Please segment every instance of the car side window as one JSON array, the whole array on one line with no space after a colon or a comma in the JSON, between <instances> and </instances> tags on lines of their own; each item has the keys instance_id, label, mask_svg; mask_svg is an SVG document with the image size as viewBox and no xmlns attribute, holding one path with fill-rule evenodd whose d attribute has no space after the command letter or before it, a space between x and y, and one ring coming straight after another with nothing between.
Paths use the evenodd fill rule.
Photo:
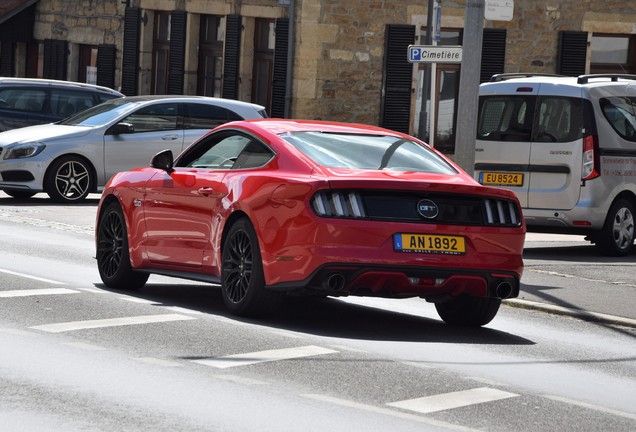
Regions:
<instances>
[{"instance_id":1,"label":"car side window","mask_svg":"<svg viewBox=\"0 0 636 432\"><path fill-rule=\"evenodd\" d=\"M636 98L624 97L611 97L601 99L600 104L604 115L614 130L623 138L630 141L636 141Z\"/></svg>"},{"instance_id":2,"label":"car side window","mask_svg":"<svg viewBox=\"0 0 636 432\"><path fill-rule=\"evenodd\" d=\"M184 119L184 129L210 129L233 120L241 120L243 118L231 110L218 106L205 103L188 103L186 106L186 115Z\"/></svg>"},{"instance_id":3,"label":"car side window","mask_svg":"<svg viewBox=\"0 0 636 432\"><path fill-rule=\"evenodd\" d=\"M46 94L46 90L23 88L12 88L3 90L0 93L0 107L36 113L42 113L45 107Z\"/></svg>"},{"instance_id":4,"label":"car side window","mask_svg":"<svg viewBox=\"0 0 636 432\"><path fill-rule=\"evenodd\" d=\"M61 116L66 117L89 108L95 105L94 99L92 93L60 89L53 89L51 92L51 112Z\"/></svg>"},{"instance_id":5,"label":"car side window","mask_svg":"<svg viewBox=\"0 0 636 432\"><path fill-rule=\"evenodd\" d=\"M267 163L275 154L269 148L257 140L245 135L233 132L222 132L203 139L186 151L174 165L178 167L189 167L203 169L241 169L258 167Z\"/></svg>"},{"instance_id":6,"label":"car side window","mask_svg":"<svg viewBox=\"0 0 636 432\"><path fill-rule=\"evenodd\" d=\"M141 108L121 121L132 124L135 133L150 132L156 131L173 130L177 130L177 123L178 103L167 103L148 106Z\"/></svg>"}]
</instances>

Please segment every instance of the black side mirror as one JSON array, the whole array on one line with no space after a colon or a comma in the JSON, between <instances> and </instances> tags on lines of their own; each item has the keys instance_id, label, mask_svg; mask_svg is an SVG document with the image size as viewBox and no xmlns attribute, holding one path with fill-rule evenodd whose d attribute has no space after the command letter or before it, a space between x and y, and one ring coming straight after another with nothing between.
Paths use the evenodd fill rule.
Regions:
<instances>
[{"instance_id":1,"label":"black side mirror","mask_svg":"<svg viewBox=\"0 0 636 432\"><path fill-rule=\"evenodd\" d=\"M173 166L174 160L172 150L167 149L158 153L151 159L150 166L153 168L160 169L165 171L169 174L174 171Z\"/></svg>"},{"instance_id":2,"label":"black side mirror","mask_svg":"<svg viewBox=\"0 0 636 432\"><path fill-rule=\"evenodd\" d=\"M110 127L106 133L108 135L114 135L127 134L134 133L134 127L131 123L121 122Z\"/></svg>"}]
</instances>

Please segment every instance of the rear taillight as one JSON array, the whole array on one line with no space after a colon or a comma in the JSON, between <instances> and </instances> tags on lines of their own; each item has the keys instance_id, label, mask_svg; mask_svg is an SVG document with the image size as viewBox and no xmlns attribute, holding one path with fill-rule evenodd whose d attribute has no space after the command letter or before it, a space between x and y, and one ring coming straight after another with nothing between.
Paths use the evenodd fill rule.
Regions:
<instances>
[{"instance_id":1,"label":"rear taillight","mask_svg":"<svg viewBox=\"0 0 636 432\"><path fill-rule=\"evenodd\" d=\"M583 138L583 147L582 162L581 181L590 180L600 176L599 150L598 139L598 135L588 135Z\"/></svg>"},{"instance_id":2,"label":"rear taillight","mask_svg":"<svg viewBox=\"0 0 636 432\"><path fill-rule=\"evenodd\" d=\"M312 207L314 211L318 216L325 217L354 218L365 218L366 214L360 194L353 191L322 191L315 194L311 201Z\"/></svg>"}]
</instances>

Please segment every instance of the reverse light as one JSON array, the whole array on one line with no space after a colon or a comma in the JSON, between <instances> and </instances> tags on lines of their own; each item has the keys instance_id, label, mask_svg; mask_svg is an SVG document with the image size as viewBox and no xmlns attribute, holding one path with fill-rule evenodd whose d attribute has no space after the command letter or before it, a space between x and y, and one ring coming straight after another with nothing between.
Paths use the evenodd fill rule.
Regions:
<instances>
[{"instance_id":1,"label":"reverse light","mask_svg":"<svg viewBox=\"0 0 636 432\"><path fill-rule=\"evenodd\" d=\"M13 159L17 159L28 158L33 157L42 152L46 146L39 142L32 142L26 143L12 145L5 148L6 152L3 158L4 160Z\"/></svg>"},{"instance_id":2,"label":"reverse light","mask_svg":"<svg viewBox=\"0 0 636 432\"><path fill-rule=\"evenodd\" d=\"M581 179L584 181L593 179L600 176L599 150L598 137L597 135L588 135L583 138L583 151L582 156Z\"/></svg>"}]
</instances>

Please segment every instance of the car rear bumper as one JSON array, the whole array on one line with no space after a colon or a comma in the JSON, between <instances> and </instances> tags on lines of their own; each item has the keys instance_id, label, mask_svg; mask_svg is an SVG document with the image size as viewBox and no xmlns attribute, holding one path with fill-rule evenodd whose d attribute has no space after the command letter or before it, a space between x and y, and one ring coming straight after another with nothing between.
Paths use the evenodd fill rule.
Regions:
<instances>
[{"instance_id":1,"label":"car rear bumper","mask_svg":"<svg viewBox=\"0 0 636 432\"><path fill-rule=\"evenodd\" d=\"M307 278L301 281L289 282L268 286L269 289L304 293L321 294L333 296L371 296L395 298L420 297L432 302L438 302L464 294L477 297L504 298L513 298L519 295L520 278L516 272L493 270L469 270L458 268L453 268L376 266L344 264L329 264L320 268Z\"/></svg>"},{"instance_id":2,"label":"car rear bumper","mask_svg":"<svg viewBox=\"0 0 636 432\"><path fill-rule=\"evenodd\" d=\"M431 300L466 293L480 297L514 297L518 295L523 266L522 256L525 228L502 228L478 226L452 226L354 221L345 221L338 227L332 224L320 224L303 234L297 233L296 238L312 239L314 243L288 246L273 251L265 246L262 254L266 284L271 289L291 291L306 290L334 295L357 295L391 297L423 297ZM392 235L405 232L453 235L463 237L465 241L465 253L459 254L408 252L395 251Z\"/></svg>"}]
</instances>

